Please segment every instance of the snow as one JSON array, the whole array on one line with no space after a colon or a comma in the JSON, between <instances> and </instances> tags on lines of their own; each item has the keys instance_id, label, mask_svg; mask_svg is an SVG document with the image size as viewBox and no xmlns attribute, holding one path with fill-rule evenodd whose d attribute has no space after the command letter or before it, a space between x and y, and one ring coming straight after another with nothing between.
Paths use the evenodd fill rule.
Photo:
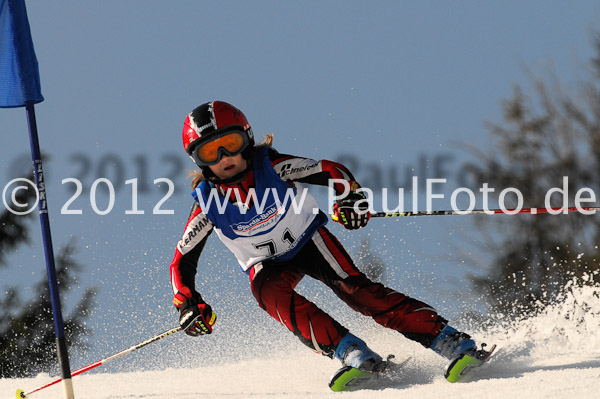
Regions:
<instances>
[{"instance_id":1,"label":"snow","mask_svg":"<svg viewBox=\"0 0 600 399\"><path fill-rule=\"evenodd\" d=\"M320 398L325 397L364 398L399 398L410 399L439 398L552 398L563 399L570 395L576 398L597 398L600 387L600 364L598 356L584 360L577 356L550 362L536 362L515 367L501 365L500 353L496 362L490 363L485 371L481 371L480 380L467 383L450 384L432 371L419 375L410 370L407 377L379 390L374 390L340 393L331 392L327 387L327 376L332 373L332 365L325 362L322 367L315 367L316 362L286 357L275 359L256 359L233 364L207 368L183 369L113 374L80 375L74 378L75 396L89 399L122 398L280 398ZM44 375L34 379L5 381L0 382L3 397L14 397L15 387L29 388L42 385L48 381ZM57 385L29 396L33 398L62 398L62 386Z\"/></svg>"},{"instance_id":2,"label":"snow","mask_svg":"<svg viewBox=\"0 0 600 399\"><path fill-rule=\"evenodd\" d=\"M473 331L473 337L479 342L498 343L498 350L485 366L477 370L476 376L470 381L453 384L447 382L442 376L445 362L441 357L395 333L377 326L370 328L362 334L372 348L383 354L394 352L397 362L406 361L404 365L394 370L390 377L382 380L379 388L355 392L333 393L327 387L328 378L340 367L337 362L315 354L297 345L293 336L288 334L290 349L278 349L274 352L235 360L215 361L213 366L173 368L131 372L93 372L73 377L76 397L89 399L142 398L285 398L289 399L334 397L375 399L384 398L422 399L427 398L525 398L529 399L600 398L600 289L596 287L582 287L571 286L559 305L548 308L544 313L533 318ZM0 379L0 397L13 398L17 388L29 390L47 383L53 378L44 373L32 379ZM58 384L28 396L31 398L63 398L62 384ZM158 346L168 350L169 343L164 342ZM140 356L137 352L128 356Z\"/></svg>"},{"instance_id":3,"label":"snow","mask_svg":"<svg viewBox=\"0 0 600 399\"><path fill-rule=\"evenodd\" d=\"M73 378L76 397L92 399L125 398L280 398L317 398L342 396L346 398L393 398L414 399L451 397L456 398L526 398L531 399L566 398L568 394L576 398L597 398L600 390L600 354L588 355L575 353L545 360L528 358L515 363L500 352L485 368L479 370L479 380L465 383L450 384L441 377L442 363L419 364L412 360L407 363L405 375L400 375L397 381L386 381L382 389L342 393L331 392L327 387L327 378L337 367L325 359L318 361L301 353L289 354L274 358L249 360L236 363L212 367L109 374L80 375ZM5 398L14 397L15 388L31 389L49 382L48 376L41 375L33 379L7 380L0 381L0 390ZM59 384L29 396L33 398L62 398L62 386Z\"/></svg>"}]
</instances>

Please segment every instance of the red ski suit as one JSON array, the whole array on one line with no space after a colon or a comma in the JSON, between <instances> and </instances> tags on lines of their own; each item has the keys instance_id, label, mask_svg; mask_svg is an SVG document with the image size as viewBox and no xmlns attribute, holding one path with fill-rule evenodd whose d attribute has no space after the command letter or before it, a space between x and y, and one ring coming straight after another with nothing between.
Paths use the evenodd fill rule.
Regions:
<instances>
[{"instance_id":1,"label":"red ski suit","mask_svg":"<svg viewBox=\"0 0 600 399\"><path fill-rule=\"evenodd\" d=\"M351 258L337 239L327 228L321 227L292 259L284 261L266 260L255 265L248 270L253 294L260 306L290 330L305 344L316 351L332 357L339 342L348 330L319 308L294 290L296 286L305 275L315 278L330 287L336 295L356 311L371 317L377 322L429 347L445 322L432 307L370 280L358 270ZM202 298L195 290L195 279L198 260L206 241L214 226L195 202L182 238L179 242L170 267L172 287L175 295L174 303L177 308L181 305L180 296ZM270 148L268 155L272 166L281 179L290 183L298 182L328 186L329 179L343 179L352 184L355 180L349 170L341 164L326 160L316 161L311 159L281 154ZM230 186L218 185L221 195L226 194L228 187L237 191L244 202L249 188L253 187L254 176L251 170L242 182ZM339 194L343 192L343 186L339 184L334 188Z\"/></svg>"}]
</instances>

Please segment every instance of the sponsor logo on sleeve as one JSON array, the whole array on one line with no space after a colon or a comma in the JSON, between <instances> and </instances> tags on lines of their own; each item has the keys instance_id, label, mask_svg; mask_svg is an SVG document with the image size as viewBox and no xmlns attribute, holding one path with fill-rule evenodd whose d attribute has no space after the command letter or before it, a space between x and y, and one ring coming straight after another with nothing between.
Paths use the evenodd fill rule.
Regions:
<instances>
[{"instance_id":1,"label":"sponsor logo on sleeve","mask_svg":"<svg viewBox=\"0 0 600 399\"><path fill-rule=\"evenodd\" d=\"M317 167L320 164L317 162L314 163L297 167L293 167L291 163L285 163L281 168L280 172L278 173L281 178L283 178L289 175L296 174L297 174L308 171L313 168Z\"/></svg>"}]
</instances>

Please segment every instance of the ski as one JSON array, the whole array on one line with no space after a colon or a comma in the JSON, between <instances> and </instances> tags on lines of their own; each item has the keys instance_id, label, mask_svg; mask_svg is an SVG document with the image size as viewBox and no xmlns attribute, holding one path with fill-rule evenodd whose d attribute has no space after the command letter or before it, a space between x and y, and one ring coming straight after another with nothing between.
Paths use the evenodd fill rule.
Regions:
<instances>
[{"instance_id":1,"label":"ski","mask_svg":"<svg viewBox=\"0 0 600 399\"><path fill-rule=\"evenodd\" d=\"M475 352L461 354L447 365L445 372L445 378L450 382L454 383L463 380L465 376L469 374L473 369L478 367L488 360L496 348L494 344L489 351L482 349Z\"/></svg>"},{"instance_id":2,"label":"ski","mask_svg":"<svg viewBox=\"0 0 600 399\"><path fill-rule=\"evenodd\" d=\"M331 378L329 384L330 389L335 392L356 390L364 387L367 381L371 380L378 372L366 372L350 366L346 366L338 370Z\"/></svg>"},{"instance_id":3,"label":"ski","mask_svg":"<svg viewBox=\"0 0 600 399\"><path fill-rule=\"evenodd\" d=\"M393 355L388 355L387 360L383 361L381 365L377 370L369 372L365 371L349 366L341 367L330 379L329 386L331 390L336 392L345 391L353 391L367 388L375 385L373 382L379 377L383 375L388 370L403 366L410 358L399 364L391 361L394 357Z\"/></svg>"}]
</instances>

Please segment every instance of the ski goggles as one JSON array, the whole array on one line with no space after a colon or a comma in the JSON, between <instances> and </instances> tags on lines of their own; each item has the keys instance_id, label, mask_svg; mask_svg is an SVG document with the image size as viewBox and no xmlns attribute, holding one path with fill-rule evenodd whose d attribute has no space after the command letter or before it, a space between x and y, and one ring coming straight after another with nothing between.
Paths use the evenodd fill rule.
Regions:
<instances>
[{"instance_id":1,"label":"ski goggles","mask_svg":"<svg viewBox=\"0 0 600 399\"><path fill-rule=\"evenodd\" d=\"M209 141L199 144L198 147L193 150L192 157L197 164L203 166L213 165L218 163L224 155L235 156L241 153L246 148L249 143L248 135L244 132L236 131L229 131L217 135Z\"/></svg>"}]
</instances>

